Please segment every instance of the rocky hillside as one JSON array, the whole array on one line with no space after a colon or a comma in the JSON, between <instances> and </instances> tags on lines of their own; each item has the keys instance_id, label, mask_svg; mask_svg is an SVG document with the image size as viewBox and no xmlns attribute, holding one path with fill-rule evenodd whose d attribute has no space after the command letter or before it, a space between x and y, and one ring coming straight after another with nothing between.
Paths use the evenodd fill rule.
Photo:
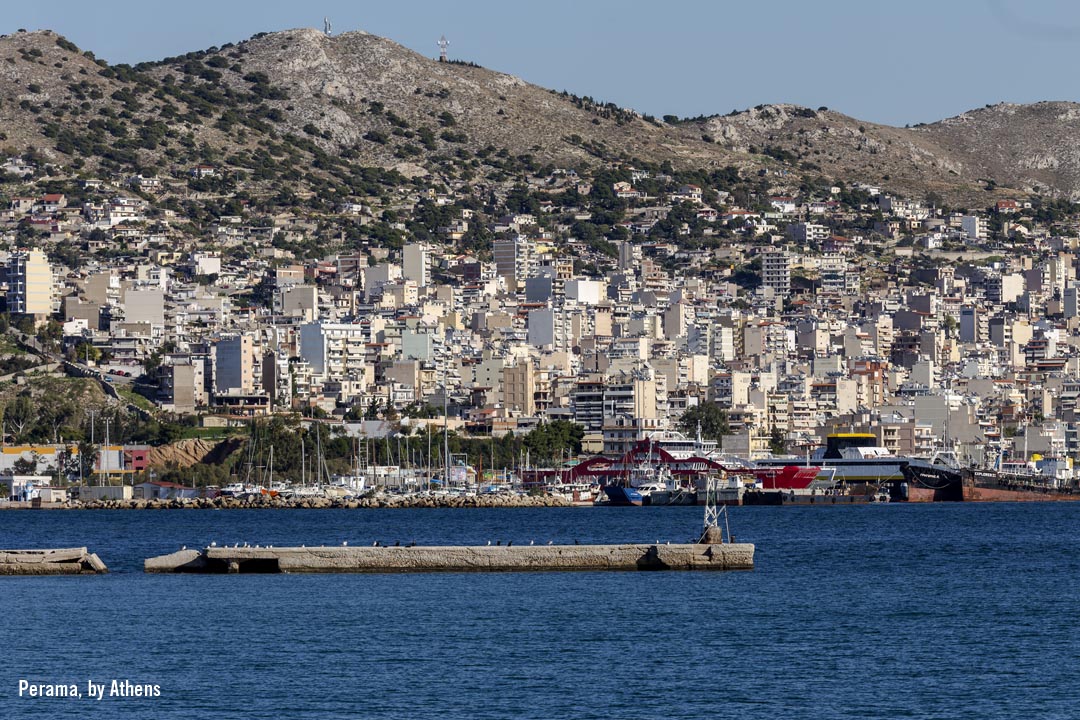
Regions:
<instances>
[{"instance_id":1,"label":"rocky hillside","mask_svg":"<svg viewBox=\"0 0 1080 720\"><path fill-rule=\"evenodd\" d=\"M1076 200L1080 194L1080 104L1069 102L1041 102L1028 105L1000 104L964 113L958 116L912 129L912 134L929 140L944 148L948 148L965 163L960 169L965 174L978 176L1038 193L1061 193Z\"/></svg>"},{"instance_id":2,"label":"rocky hillside","mask_svg":"<svg viewBox=\"0 0 1080 720\"><path fill-rule=\"evenodd\" d=\"M985 200L994 193L1042 192L1080 197L1080 106L1068 103L991 107L930 125L904 129L866 123L829 110L772 104L725 116L665 122L610 105L547 90L508 75L460 62L439 63L382 38L358 31L330 37L313 29L256 35L247 41L136 66L108 66L51 31L19 33L0 39L0 147L9 155L30 151L35 159L87 171L179 175L196 162L239 169L255 188L361 193L387 178L364 168L395 170L403 176L430 176L435 180L511 180L522 170L542 164L575 165L623 159L701 168L734 165L751 170L784 170L794 180L805 177L869 182L919 198L932 191L950 197Z\"/></svg>"}]
</instances>

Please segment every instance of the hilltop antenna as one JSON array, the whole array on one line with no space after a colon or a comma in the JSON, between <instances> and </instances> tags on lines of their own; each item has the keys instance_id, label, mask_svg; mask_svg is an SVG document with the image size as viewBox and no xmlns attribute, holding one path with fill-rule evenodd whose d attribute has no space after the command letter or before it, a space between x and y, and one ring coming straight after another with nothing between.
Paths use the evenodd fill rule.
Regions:
<instances>
[{"instance_id":1,"label":"hilltop antenna","mask_svg":"<svg viewBox=\"0 0 1080 720\"><path fill-rule=\"evenodd\" d=\"M447 49L450 43L449 43L444 34L437 43L440 49L439 62L448 62L447 53Z\"/></svg>"},{"instance_id":2,"label":"hilltop antenna","mask_svg":"<svg viewBox=\"0 0 1080 720\"><path fill-rule=\"evenodd\" d=\"M326 36L331 36L332 32L332 24L328 17L324 17L324 32Z\"/></svg>"}]
</instances>

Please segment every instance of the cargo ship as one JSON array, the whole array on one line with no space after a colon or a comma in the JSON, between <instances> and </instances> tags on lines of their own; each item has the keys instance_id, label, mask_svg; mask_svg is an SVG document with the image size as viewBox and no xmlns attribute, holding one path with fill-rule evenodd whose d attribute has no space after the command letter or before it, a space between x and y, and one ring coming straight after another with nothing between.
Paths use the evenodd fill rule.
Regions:
<instances>
[{"instance_id":1,"label":"cargo ship","mask_svg":"<svg viewBox=\"0 0 1080 720\"><path fill-rule=\"evenodd\" d=\"M933 491L933 501L964 501L968 502L995 501L1011 502L1080 500L1080 491L1069 461L1036 457L1030 461L1001 462L998 468L953 468L909 466L906 471L912 486Z\"/></svg>"}]
</instances>

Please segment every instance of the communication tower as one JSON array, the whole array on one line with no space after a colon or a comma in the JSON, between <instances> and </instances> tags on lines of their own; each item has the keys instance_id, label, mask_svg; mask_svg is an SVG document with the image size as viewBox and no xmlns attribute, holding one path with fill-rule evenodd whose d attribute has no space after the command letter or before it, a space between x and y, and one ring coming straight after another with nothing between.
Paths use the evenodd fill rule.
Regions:
<instances>
[{"instance_id":1,"label":"communication tower","mask_svg":"<svg viewBox=\"0 0 1080 720\"><path fill-rule=\"evenodd\" d=\"M439 62L447 62L447 49L450 43L443 34L438 42L438 45L440 49L440 53Z\"/></svg>"},{"instance_id":2,"label":"communication tower","mask_svg":"<svg viewBox=\"0 0 1080 720\"><path fill-rule=\"evenodd\" d=\"M326 36L331 36L332 32L332 24L328 17L324 17L324 32Z\"/></svg>"}]
</instances>

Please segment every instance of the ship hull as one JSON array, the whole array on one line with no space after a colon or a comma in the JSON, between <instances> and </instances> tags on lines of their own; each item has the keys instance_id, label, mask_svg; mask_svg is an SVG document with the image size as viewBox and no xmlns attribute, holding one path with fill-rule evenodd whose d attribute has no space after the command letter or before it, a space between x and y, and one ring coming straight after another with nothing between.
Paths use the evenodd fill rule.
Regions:
<instances>
[{"instance_id":1,"label":"ship hull","mask_svg":"<svg viewBox=\"0 0 1080 720\"><path fill-rule=\"evenodd\" d=\"M609 505L616 506L642 506L644 500L643 496L636 489L621 486L611 485L606 485L603 490Z\"/></svg>"},{"instance_id":2,"label":"ship hull","mask_svg":"<svg viewBox=\"0 0 1080 720\"><path fill-rule=\"evenodd\" d=\"M1010 474L976 470L965 473L963 488L964 500L974 502L998 501L1003 502L1039 502L1080 500L1080 495L1074 488L1060 488L1034 482L1029 478L1015 476Z\"/></svg>"},{"instance_id":3,"label":"ship hull","mask_svg":"<svg viewBox=\"0 0 1080 720\"><path fill-rule=\"evenodd\" d=\"M754 473L755 479L766 490L808 489L817 478L821 470L816 466L786 465L781 467L755 468Z\"/></svg>"},{"instance_id":4,"label":"ship hull","mask_svg":"<svg viewBox=\"0 0 1080 720\"><path fill-rule=\"evenodd\" d=\"M955 470L942 468L909 466L906 472L908 483L907 490L909 502L928 497L934 502L1042 502L1080 500L1080 493L1071 488L1057 488L989 470Z\"/></svg>"},{"instance_id":5,"label":"ship hull","mask_svg":"<svg viewBox=\"0 0 1080 720\"><path fill-rule=\"evenodd\" d=\"M910 463L904 469L905 483L899 487L899 496L895 499L910 502L956 502L964 500L964 479L961 470L939 466Z\"/></svg>"},{"instance_id":6,"label":"ship hull","mask_svg":"<svg viewBox=\"0 0 1080 720\"><path fill-rule=\"evenodd\" d=\"M838 494L830 495L779 490L747 490L743 495L742 504L748 506L812 505L819 505L823 506L836 505L866 504L872 501L871 495L859 494L842 495Z\"/></svg>"}]
</instances>

